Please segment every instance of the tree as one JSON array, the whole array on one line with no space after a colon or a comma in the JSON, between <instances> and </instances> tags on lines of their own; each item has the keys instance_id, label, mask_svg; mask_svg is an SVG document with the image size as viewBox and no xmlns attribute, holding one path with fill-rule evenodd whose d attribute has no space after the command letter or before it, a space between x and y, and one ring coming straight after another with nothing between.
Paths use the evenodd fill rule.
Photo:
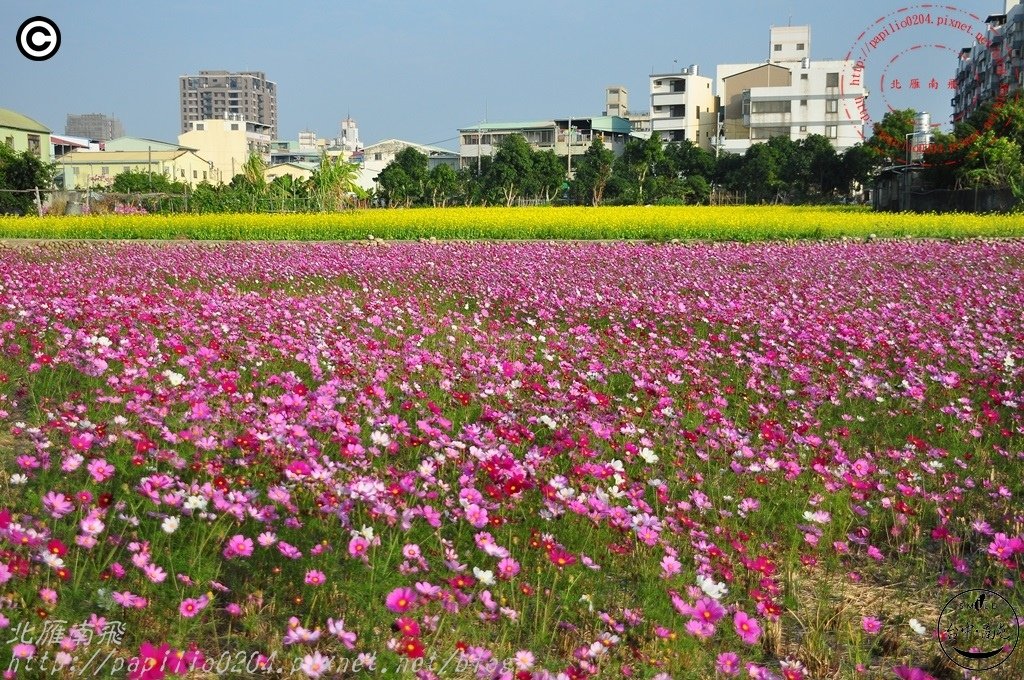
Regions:
<instances>
[{"instance_id":1,"label":"tree","mask_svg":"<svg viewBox=\"0 0 1024 680\"><path fill-rule=\"evenodd\" d=\"M376 176L376 181L380 188L382 197L391 208L400 205L409 207L415 195L415 183L400 165L392 161Z\"/></svg>"},{"instance_id":2,"label":"tree","mask_svg":"<svg viewBox=\"0 0 1024 680\"><path fill-rule=\"evenodd\" d=\"M502 198L507 206L511 206L520 195L529 195L537 182L533 172L533 153L524 137L518 134L509 134L499 143L484 180L485 187L489 195Z\"/></svg>"},{"instance_id":3,"label":"tree","mask_svg":"<svg viewBox=\"0 0 1024 680\"><path fill-rule=\"evenodd\" d=\"M750 146L744 155L742 164L734 175L733 180L737 183L737 187L745 190L754 201L759 202L770 200L775 201L784 185L780 175L779 159L774 148L764 143L758 143Z\"/></svg>"},{"instance_id":4,"label":"tree","mask_svg":"<svg viewBox=\"0 0 1024 680\"><path fill-rule=\"evenodd\" d=\"M164 173L152 173L141 170L129 170L118 174L114 179L110 189L116 193L185 193L185 184L178 182L172 182Z\"/></svg>"},{"instance_id":5,"label":"tree","mask_svg":"<svg viewBox=\"0 0 1024 680\"><path fill-rule=\"evenodd\" d=\"M849 194L854 188L854 184L862 188L868 186L871 182L877 167L877 155L863 144L858 144L843 152L839 166L840 170L840 176L836 187L843 193Z\"/></svg>"},{"instance_id":6,"label":"tree","mask_svg":"<svg viewBox=\"0 0 1024 680\"><path fill-rule=\"evenodd\" d=\"M436 166L429 172L426 183L433 207L445 207L456 198L459 189L460 179L456 171L449 164L443 163Z\"/></svg>"},{"instance_id":7,"label":"tree","mask_svg":"<svg viewBox=\"0 0 1024 680\"><path fill-rule=\"evenodd\" d=\"M657 167L665 164L665 151L657 133L653 132L647 140L632 138L627 141L622 154L616 163L621 169L619 174L626 180L629 193L634 195L636 204L643 204L645 199L645 184L649 175L654 173Z\"/></svg>"},{"instance_id":8,"label":"tree","mask_svg":"<svg viewBox=\"0 0 1024 680\"><path fill-rule=\"evenodd\" d=\"M549 149L545 151L537 151L533 153L533 164L534 186L538 196L542 197L546 202L550 202L556 195L566 180L566 166L557 156L554 151Z\"/></svg>"},{"instance_id":9,"label":"tree","mask_svg":"<svg viewBox=\"0 0 1024 680\"><path fill-rule=\"evenodd\" d=\"M1005 137L999 137L991 130L976 138L967 151L967 158L961 170L965 185L972 188L979 187L1020 187L1024 178L1024 167L1021 160L1021 148L1016 141Z\"/></svg>"},{"instance_id":10,"label":"tree","mask_svg":"<svg viewBox=\"0 0 1024 680\"><path fill-rule=\"evenodd\" d=\"M605 147L600 138L595 138L577 165L573 184L574 194L578 197L588 201L590 205L597 206L601 204L605 189L611 177L615 158L613 152Z\"/></svg>"},{"instance_id":11,"label":"tree","mask_svg":"<svg viewBox=\"0 0 1024 680\"><path fill-rule=\"evenodd\" d=\"M901 165L906 162L908 147L908 135L914 131L914 123L915 113L914 109L906 109L886 112L881 121L874 124L872 137L864 145L875 154L878 164L885 165Z\"/></svg>"},{"instance_id":12,"label":"tree","mask_svg":"<svg viewBox=\"0 0 1024 680\"><path fill-rule=\"evenodd\" d=\"M0 191L0 214L14 214L23 215L35 211L35 189L48 189L51 185L56 172L56 165L43 163L41 159L27 151L17 153L5 144L0 144L0 189L14 190L19 192Z\"/></svg>"},{"instance_id":13,"label":"tree","mask_svg":"<svg viewBox=\"0 0 1024 680\"><path fill-rule=\"evenodd\" d=\"M365 198L365 192L356 182L359 170L359 166L353 163L346 162L341 156L331 157L325 153L321 155L320 163L310 179L310 184L322 210L327 211L338 210L352 203L352 199Z\"/></svg>"}]
</instances>

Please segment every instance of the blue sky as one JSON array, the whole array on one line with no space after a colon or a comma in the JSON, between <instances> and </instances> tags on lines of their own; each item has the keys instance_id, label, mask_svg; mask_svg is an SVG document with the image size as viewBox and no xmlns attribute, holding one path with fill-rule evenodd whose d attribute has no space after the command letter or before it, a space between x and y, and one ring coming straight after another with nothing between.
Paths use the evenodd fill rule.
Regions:
<instances>
[{"instance_id":1,"label":"blue sky","mask_svg":"<svg viewBox=\"0 0 1024 680\"><path fill-rule=\"evenodd\" d=\"M322 136L336 136L339 122L349 112L358 122L363 143L394 137L455 148L457 129L482 120L502 121L601 114L606 84L621 84L629 88L631 109L648 109L647 76L695 63L713 77L715 64L766 60L770 25L809 24L812 28L812 59L840 58L858 44L858 36L877 19L909 4L878 0L826 3L803 0L742 0L725 4L644 0L611 3L595 0L523 0L499 3L483 0L282 2L173 0L150 2L3 0L0 4L0 107L15 109L62 133L67 113L103 112L120 117L128 134L173 140L179 131L177 77L203 69L261 70L278 83L280 137L295 139L300 129L314 129ZM969 35L936 26L939 14L926 8L933 22L897 31L868 55L866 68L871 116L879 119L887 106L930 110L934 122L946 121L951 113L946 85L955 70L957 50L972 43ZM16 49L14 33L23 20L36 15L48 16L61 27L62 46L58 54L46 62L27 61ZM956 16L982 30L984 16L1002 11L1002 0L961 2ZM941 89L895 90L876 80L893 57L887 76L941 81Z\"/></svg>"}]
</instances>

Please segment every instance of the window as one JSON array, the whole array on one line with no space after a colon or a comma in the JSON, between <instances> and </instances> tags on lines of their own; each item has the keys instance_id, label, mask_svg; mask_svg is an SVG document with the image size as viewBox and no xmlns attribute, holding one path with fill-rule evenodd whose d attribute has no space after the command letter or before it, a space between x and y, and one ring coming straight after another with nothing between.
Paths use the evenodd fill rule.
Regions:
<instances>
[{"instance_id":1,"label":"window","mask_svg":"<svg viewBox=\"0 0 1024 680\"><path fill-rule=\"evenodd\" d=\"M207 179L207 171L203 171L203 180L206 181Z\"/></svg>"},{"instance_id":2,"label":"window","mask_svg":"<svg viewBox=\"0 0 1024 680\"><path fill-rule=\"evenodd\" d=\"M827 99L826 102L826 113L838 113L838 99Z\"/></svg>"},{"instance_id":3,"label":"window","mask_svg":"<svg viewBox=\"0 0 1024 680\"><path fill-rule=\"evenodd\" d=\"M774 44L774 51L778 52L781 51L782 51L782 45L780 44Z\"/></svg>"},{"instance_id":4,"label":"window","mask_svg":"<svg viewBox=\"0 0 1024 680\"><path fill-rule=\"evenodd\" d=\"M808 105L808 101L807 99L804 99L800 100L800 105L801 107L805 107Z\"/></svg>"},{"instance_id":5,"label":"window","mask_svg":"<svg viewBox=\"0 0 1024 680\"><path fill-rule=\"evenodd\" d=\"M832 139L836 139L837 135L838 127L834 125L829 125L831 126L826 126L826 137Z\"/></svg>"},{"instance_id":6,"label":"window","mask_svg":"<svg viewBox=\"0 0 1024 680\"><path fill-rule=\"evenodd\" d=\"M799 51L803 51L805 48L805 44L803 43L798 43L796 47L797 50Z\"/></svg>"},{"instance_id":7,"label":"window","mask_svg":"<svg viewBox=\"0 0 1024 680\"><path fill-rule=\"evenodd\" d=\"M775 101L756 101L752 102L752 113L756 114L775 113L791 113L791 100L777 100Z\"/></svg>"},{"instance_id":8,"label":"window","mask_svg":"<svg viewBox=\"0 0 1024 680\"><path fill-rule=\"evenodd\" d=\"M801 80L808 80L808 74L804 73L802 74L801 75Z\"/></svg>"},{"instance_id":9,"label":"window","mask_svg":"<svg viewBox=\"0 0 1024 680\"><path fill-rule=\"evenodd\" d=\"M231 130L235 131L239 129L238 124L236 123L232 123L231 126Z\"/></svg>"},{"instance_id":10,"label":"window","mask_svg":"<svg viewBox=\"0 0 1024 680\"><path fill-rule=\"evenodd\" d=\"M38 157L41 157L40 135L30 134L27 137L28 149L29 153Z\"/></svg>"},{"instance_id":11,"label":"window","mask_svg":"<svg viewBox=\"0 0 1024 680\"><path fill-rule=\"evenodd\" d=\"M799 129L801 133L802 132L806 132L807 130L807 126L805 125L801 125Z\"/></svg>"},{"instance_id":12,"label":"window","mask_svg":"<svg viewBox=\"0 0 1024 680\"><path fill-rule=\"evenodd\" d=\"M198 172L197 170L193 170L193 179L198 179Z\"/></svg>"},{"instance_id":13,"label":"window","mask_svg":"<svg viewBox=\"0 0 1024 680\"><path fill-rule=\"evenodd\" d=\"M685 105L675 105L670 107L669 115L673 118L684 118L686 115Z\"/></svg>"},{"instance_id":14,"label":"window","mask_svg":"<svg viewBox=\"0 0 1024 680\"><path fill-rule=\"evenodd\" d=\"M683 79L672 80L671 91L674 92L686 92L686 81Z\"/></svg>"},{"instance_id":15,"label":"window","mask_svg":"<svg viewBox=\"0 0 1024 680\"><path fill-rule=\"evenodd\" d=\"M382 159L382 153L375 153L374 156L374 160L377 161L381 161Z\"/></svg>"},{"instance_id":16,"label":"window","mask_svg":"<svg viewBox=\"0 0 1024 680\"><path fill-rule=\"evenodd\" d=\"M77 166L73 166L72 169L72 174L77 176L79 173L80 168Z\"/></svg>"},{"instance_id":17,"label":"window","mask_svg":"<svg viewBox=\"0 0 1024 680\"><path fill-rule=\"evenodd\" d=\"M109 175L109 166L101 166L101 175L105 175L103 176Z\"/></svg>"},{"instance_id":18,"label":"window","mask_svg":"<svg viewBox=\"0 0 1024 680\"><path fill-rule=\"evenodd\" d=\"M826 73L826 87L839 87L839 72Z\"/></svg>"},{"instance_id":19,"label":"window","mask_svg":"<svg viewBox=\"0 0 1024 680\"><path fill-rule=\"evenodd\" d=\"M197 123L195 127L196 130L201 131L205 129L205 127L203 123Z\"/></svg>"},{"instance_id":20,"label":"window","mask_svg":"<svg viewBox=\"0 0 1024 680\"><path fill-rule=\"evenodd\" d=\"M130 167L126 165L124 166L123 167L123 172L128 172L130 171Z\"/></svg>"},{"instance_id":21,"label":"window","mask_svg":"<svg viewBox=\"0 0 1024 680\"><path fill-rule=\"evenodd\" d=\"M14 143L14 139L13 136L7 136L5 140L5 144L9 147L13 147Z\"/></svg>"}]
</instances>

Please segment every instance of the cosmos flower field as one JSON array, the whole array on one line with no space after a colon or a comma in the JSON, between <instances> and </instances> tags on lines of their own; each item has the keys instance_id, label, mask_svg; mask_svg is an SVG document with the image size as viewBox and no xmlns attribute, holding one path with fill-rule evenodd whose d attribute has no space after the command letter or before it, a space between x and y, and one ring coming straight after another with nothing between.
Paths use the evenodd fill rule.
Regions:
<instances>
[{"instance_id":1,"label":"cosmos flower field","mask_svg":"<svg viewBox=\"0 0 1024 680\"><path fill-rule=\"evenodd\" d=\"M1020 599L1024 548L1021 469L1024 462L1024 242L975 240L653 245L633 243L154 244L27 244L0 249L0 616L5 677L164 677L719 678L965 677L940 650L936 617L954 593L982 586ZM1020 649L990 677L1024 677Z\"/></svg>"}]
</instances>

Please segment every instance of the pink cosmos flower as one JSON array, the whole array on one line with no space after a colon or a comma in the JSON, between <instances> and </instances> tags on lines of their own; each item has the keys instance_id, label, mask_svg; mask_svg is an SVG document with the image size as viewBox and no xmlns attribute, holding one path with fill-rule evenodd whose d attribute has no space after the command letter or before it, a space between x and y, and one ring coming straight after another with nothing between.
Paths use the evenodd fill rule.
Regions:
<instances>
[{"instance_id":1,"label":"pink cosmos flower","mask_svg":"<svg viewBox=\"0 0 1024 680\"><path fill-rule=\"evenodd\" d=\"M740 658L735 652L724 652L718 655L716 662L716 669L718 672L728 676L735 676L739 674L740 670Z\"/></svg>"},{"instance_id":2,"label":"pink cosmos flower","mask_svg":"<svg viewBox=\"0 0 1024 680\"><path fill-rule=\"evenodd\" d=\"M325 581L325 575L322 571L316 570L307 570L304 581L307 585L316 586L322 585Z\"/></svg>"},{"instance_id":3,"label":"pink cosmos flower","mask_svg":"<svg viewBox=\"0 0 1024 680\"><path fill-rule=\"evenodd\" d=\"M404 613L410 610L416 603L416 593L412 589L401 587L393 590L386 596L385 603L390 610L396 613Z\"/></svg>"},{"instance_id":4,"label":"pink cosmos flower","mask_svg":"<svg viewBox=\"0 0 1024 680\"><path fill-rule=\"evenodd\" d=\"M35 645L27 643L21 643L13 645L12 649L12 654L14 658L21 659L28 659L34 656L36 649Z\"/></svg>"},{"instance_id":5,"label":"pink cosmos flower","mask_svg":"<svg viewBox=\"0 0 1024 680\"><path fill-rule=\"evenodd\" d=\"M115 472L115 468L104 459L100 458L92 461L87 465L87 470L96 483L101 483L112 477Z\"/></svg>"},{"instance_id":6,"label":"pink cosmos flower","mask_svg":"<svg viewBox=\"0 0 1024 680\"><path fill-rule=\"evenodd\" d=\"M68 514L74 510L74 506L71 500L62 493L50 491L42 499L44 506L54 519L58 519Z\"/></svg>"},{"instance_id":7,"label":"pink cosmos flower","mask_svg":"<svg viewBox=\"0 0 1024 680\"><path fill-rule=\"evenodd\" d=\"M229 559L237 557L248 557L252 555L254 550L254 545L252 539L248 538L241 534L237 534L230 539L223 552L224 558Z\"/></svg>"},{"instance_id":8,"label":"pink cosmos flower","mask_svg":"<svg viewBox=\"0 0 1024 680\"><path fill-rule=\"evenodd\" d=\"M706 597L698 600L693 607L691 613L692 617L704 623L713 624L719 620L725 615L726 611L717 601L711 598Z\"/></svg>"},{"instance_id":9,"label":"pink cosmos flower","mask_svg":"<svg viewBox=\"0 0 1024 680\"><path fill-rule=\"evenodd\" d=\"M318 678L331 669L331 659L322 655L316 650L312 655L306 655L303 659L300 668L309 678Z\"/></svg>"},{"instance_id":10,"label":"pink cosmos flower","mask_svg":"<svg viewBox=\"0 0 1024 680\"><path fill-rule=\"evenodd\" d=\"M877 634L881 629L882 625L879 619L872 617L862 617L862 627L864 631L870 634Z\"/></svg>"},{"instance_id":11,"label":"pink cosmos flower","mask_svg":"<svg viewBox=\"0 0 1024 680\"><path fill-rule=\"evenodd\" d=\"M181 602L179 609L181 616L188 618L193 618L206 607L209 601L206 595L196 598L189 598Z\"/></svg>"},{"instance_id":12,"label":"pink cosmos flower","mask_svg":"<svg viewBox=\"0 0 1024 680\"><path fill-rule=\"evenodd\" d=\"M734 626L737 633L743 642L751 645L756 644L760 636L761 630L757 621L742 611L738 611L734 617Z\"/></svg>"},{"instance_id":13,"label":"pink cosmos flower","mask_svg":"<svg viewBox=\"0 0 1024 680\"><path fill-rule=\"evenodd\" d=\"M370 545L369 541L362 536L355 536L350 541L348 545L348 551L351 556L359 558L364 557Z\"/></svg>"},{"instance_id":14,"label":"pink cosmos flower","mask_svg":"<svg viewBox=\"0 0 1024 680\"><path fill-rule=\"evenodd\" d=\"M498 575L500 578L508 580L516 576L520 570L520 566L518 562L512 558L508 557L499 561L497 565Z\"/></svg>"}]
</instances>

